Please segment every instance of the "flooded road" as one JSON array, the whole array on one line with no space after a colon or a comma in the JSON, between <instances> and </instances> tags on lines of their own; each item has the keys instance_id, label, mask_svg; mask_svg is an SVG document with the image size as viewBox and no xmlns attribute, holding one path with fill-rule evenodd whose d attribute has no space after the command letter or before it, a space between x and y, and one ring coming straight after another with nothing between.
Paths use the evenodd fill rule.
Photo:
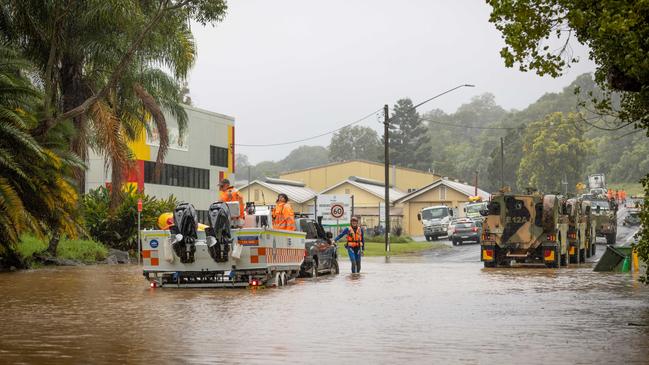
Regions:
<instances>
[{"instance_id":1,"label":"flooded road","mask_svg":"<svg viewBox=\"0 0 649 365\"><path fill-rule=\"evenodd\" d=\"M649 289L638 283L628 274L594 273L591 264L560 270L529 268L483 269L478 259L478 245L450 248L439 254L386 260L382 258L366 259L360 277L348 275L348 263L341 260L343 272L339 276L301 279L286 288L253 290L149 289L136 266L101 266L46 269L0 275L0 363L246 363L393 363L399 361L418 363L624 363L646 364L649 360Z\"/></svg>"}]
</instances>

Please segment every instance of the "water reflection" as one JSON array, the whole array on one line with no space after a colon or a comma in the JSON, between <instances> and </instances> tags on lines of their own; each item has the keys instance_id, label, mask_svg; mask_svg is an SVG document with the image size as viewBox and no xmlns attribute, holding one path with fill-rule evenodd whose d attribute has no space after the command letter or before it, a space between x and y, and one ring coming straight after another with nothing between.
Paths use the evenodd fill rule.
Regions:
<instances>
[{"instance_id":1,"label":"water reflection","mask_svg":"<svg viewBox=\"0 0 649 365\"><path fill-rule=\"evenodd\" d=\"M298 280L288 287L277 289L233 290L195 289L150 289L135 266L110 266L49 269L0 275L0 362L61 363L261 363L392 363L397 361L451 363L646 363L648 356L649 328L635 324L649 324L649 289L635 282L630 275L594 273L587 265L561 270L527 268L483 270L480 261L428 260L424 258L380 258L363 258L363 271L359 276L345 272L341 258L341 275Z\"/></svg>"}]
</instances>

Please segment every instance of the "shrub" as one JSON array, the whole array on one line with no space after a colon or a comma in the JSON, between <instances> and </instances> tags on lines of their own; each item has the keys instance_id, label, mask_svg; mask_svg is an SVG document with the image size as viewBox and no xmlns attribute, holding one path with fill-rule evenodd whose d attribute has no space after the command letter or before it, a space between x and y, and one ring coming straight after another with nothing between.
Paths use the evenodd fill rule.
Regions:
<instances>
[{"instance_id":1,"label":"shrub","mask_svg":"<svg viewBox=\"0 0 649 365\"><path fill-rule=\"evenodd\" d=\"M109 208L110 202L110 192L105 186L88 192L83 199L83 214L87 231L93 239L103 243L107 246L123 250L135 249L137 245L137 202L140 197L143 203L143 208L141 216L141 228L156 228L156 223L160 214L173 211L177 203L176 197L171 196L167 199L159 199L145 194L139 193L132 187L122 193L123 197L122 203L111 212Z\"/></svg>"}]
</instances>

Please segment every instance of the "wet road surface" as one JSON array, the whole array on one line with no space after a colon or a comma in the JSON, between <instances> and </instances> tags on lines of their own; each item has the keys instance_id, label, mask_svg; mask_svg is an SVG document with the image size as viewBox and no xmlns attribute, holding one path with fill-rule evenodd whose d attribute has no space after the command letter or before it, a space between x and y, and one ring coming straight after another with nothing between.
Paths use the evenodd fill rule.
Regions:
<instances>
[{"instance_id":1,"label":"wet road surface","mask_svg":"<svg viewBox=\"0 0 649 365\"><path fill-rule=\"evenodd\" d=\"M559 269L521 267L515 268L483 269L479 257L479 247L474 244L452 248L449 242L449 249L428 252L422 256L364 259L362 275L354 276L348 273L349 263L341 259L341 275L299 280L285 288L249 290L187 289L150 289L136 266L97 266L43 269L0 275L0 363L169 363L238 363L393 364L397 362L419 363L498 364L520 363L531 364L649 364L649 288L637 282L632 274L594 273L591 263ZM604 245L599 244L598 256L604 251Z\"/></svg>"}]
</instances>

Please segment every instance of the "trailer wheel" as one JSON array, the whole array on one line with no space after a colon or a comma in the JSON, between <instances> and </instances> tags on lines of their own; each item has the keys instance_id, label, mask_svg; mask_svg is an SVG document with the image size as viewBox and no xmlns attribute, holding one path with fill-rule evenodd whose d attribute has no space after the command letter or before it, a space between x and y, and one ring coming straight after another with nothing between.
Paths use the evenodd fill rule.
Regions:
<instances>
[{"instance_id":1,"label":"trailer wheel","mask_svg":"<svg viewBox=\"0 0 649 365\"><path fill-rule=\"evenodd\" d=\"M572 264L578 264L580 261L580 250L579 250L575 248L575 255L570 256L568 252L569 258L569 262Z\"/></svg>"},{"instance_id":2,"label":"trailer wheel","mask_svg":"<svg viewBox=\"0 0 649 365\"><path fill-rule=\"evenodd\" d=\"M282 286L286 286L288 283L288 278L285 272L283 272L280 274L282 285Z\"/></svg>"},{"instance_id":3,"label":"trailer wheel","mask_svg":"<svg viewBox=\"0 0 649 365\"><path fill-rule=\"evenodd\" d=\"M569 253L565 253L567 254L562 254L560 257L560 266L568 266L569 260Z\"/></svg>"},{"instance_id":4,"label":"trailer wheel","mask_svg":"<svg viewBox=\"0 0 649 365\"><path fill-rule=\"evenodd\" d=\"M275 285L276 287L280 287L283 286L282 277L280 272L276 272L275 277Z\"/></svg>"}]
</instances>

